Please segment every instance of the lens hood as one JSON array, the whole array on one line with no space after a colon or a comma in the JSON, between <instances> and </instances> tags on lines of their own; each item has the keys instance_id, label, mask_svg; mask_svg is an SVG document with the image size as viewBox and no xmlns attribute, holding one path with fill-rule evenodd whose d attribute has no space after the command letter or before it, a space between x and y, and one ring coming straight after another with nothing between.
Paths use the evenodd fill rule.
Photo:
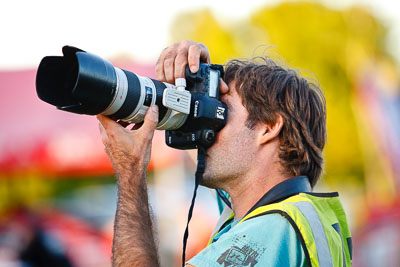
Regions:
<instances>
[{"instance_id":1,"label":"lens hood","mask_svg":"<svg viewBox=\"0 0 400 267\"><path fill-rule=\"evenodd\" d=\"M49 56L42 59L39 66L36 77L36 90L39 98L44 101L55 106L59 109L75 113L93 115L98 114L105 110L112 100L117 84L117 80L114 68L111 63L97 56L71 46L63 46L63 56Z\"/></svg>"}]
</instances>

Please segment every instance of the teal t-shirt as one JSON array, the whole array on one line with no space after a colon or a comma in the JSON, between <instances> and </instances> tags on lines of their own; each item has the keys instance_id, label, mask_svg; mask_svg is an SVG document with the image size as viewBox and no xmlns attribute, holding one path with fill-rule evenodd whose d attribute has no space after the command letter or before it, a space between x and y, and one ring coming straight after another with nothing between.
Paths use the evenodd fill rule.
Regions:
<instances>
[{"instance_id":1,"label":"teal t-shirt","mask_svg":"<svg viewBox=\"0 0 400 267\"><path fill-rule=\"evenodd\" d=\"M206 266L222 266L226 267L241 266L306 266L306 259L303 249L294 229L286 219L278 214L269 214L249 219L239 224L239 220L232 222L223 228L214 238L214 242L187 262L197 267Z\"/></svg>"}]
</instances>

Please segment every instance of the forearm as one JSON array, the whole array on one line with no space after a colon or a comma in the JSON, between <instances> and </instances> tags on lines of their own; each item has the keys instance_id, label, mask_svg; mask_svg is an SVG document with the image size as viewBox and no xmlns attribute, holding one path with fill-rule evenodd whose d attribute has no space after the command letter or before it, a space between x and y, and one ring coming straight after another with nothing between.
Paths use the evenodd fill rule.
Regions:
<instances>
[{"instance_id":1,"label":"forearm","mask_svg":"<svg viewBox=\"0 0 400 267\"><path fill-rule=\"evenodd\" d=\"M157 249L155 243L150 213L149 209L146 179L146 169L133 172L118 174L118 201L114 227L113 254L113 266L117 267L124 266L159 266L158 260Z\"/></svg>"}]
</instances>

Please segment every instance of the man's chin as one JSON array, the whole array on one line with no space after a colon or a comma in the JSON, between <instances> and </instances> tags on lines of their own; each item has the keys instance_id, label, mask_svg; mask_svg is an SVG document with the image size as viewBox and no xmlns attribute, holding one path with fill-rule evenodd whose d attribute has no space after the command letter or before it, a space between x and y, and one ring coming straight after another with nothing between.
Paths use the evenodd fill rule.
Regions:
<instances>
[{"instance_id":1,"label":"man's chin","mask_svg":"<svg viewBox=\"0 0 400 267\"><path fill-rule=\"evenodd\" d=\"M203 181L200 181L200 185L211 189L216 189L216 187L213 183L209 183L208 181L201 180Z\"/></svg>"},{"instance_id":2,"label":"man's chin","mask_svg":"<svg viewBox=\"0 0 400 267\"><path fill-rule=\"evenodd\" d=\"M213 179L205 173L200 181L200 183L199 184L203 186L207 187L211 189L216 189L217 187L216 182L215 184L215 179Z\"/></svg>"}]
</instances>

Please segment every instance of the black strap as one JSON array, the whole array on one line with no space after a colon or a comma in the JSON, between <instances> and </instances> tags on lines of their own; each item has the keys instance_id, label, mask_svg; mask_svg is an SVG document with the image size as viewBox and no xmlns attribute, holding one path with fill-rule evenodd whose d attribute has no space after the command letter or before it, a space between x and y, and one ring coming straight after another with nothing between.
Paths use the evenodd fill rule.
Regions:
<instances>
[{"instance_id":1,"label":"black strap","mask_svg":"<svg viewBox=\"0 0 400 267\"><path fill-rule=\"evenodd\" d=\"M231 204L229 200L224 194L221 189L216 189L216 191L221 200L230 208L232 209Z\"/></svg>"},{"instance_id":2,"label":"black strap","mask_svg":"<svg viewBox=\"0 0 400 267\"><path fill-rule=\"evenodd\" d=\"M183 239L183 243L182 262L182 266L186 265L185 264L185 254L188 236L189 234L189 223L191 219L193 211L196 196L197 192L197 189L202 178L205 168L205 149L199 146L198 150L197 163L197 167L195 175L195 184L194 191L191 203L188 214L188 218L186 227Z\"/></svg>"}]
</instances>

